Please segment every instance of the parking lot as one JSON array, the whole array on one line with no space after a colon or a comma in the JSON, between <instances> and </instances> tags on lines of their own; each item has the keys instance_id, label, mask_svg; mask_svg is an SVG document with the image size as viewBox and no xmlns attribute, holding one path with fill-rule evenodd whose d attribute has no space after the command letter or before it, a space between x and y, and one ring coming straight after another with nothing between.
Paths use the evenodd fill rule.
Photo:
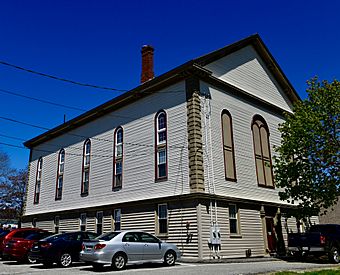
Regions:
<instances>
[{"instance_id":1,"label":"parking lot","mask_svg":"<svg viewBox=\"0 0 340 275\"><path fill-rule=\"evenodd\" d=\"M46 268L40 264L18 264L12 261L0 261L0 274L55 274L96 274L100 273L107 274L139 274L137 275L158 274L166 275L179 274L193 275L202 274L263 274L277 271L309 269L334 268L339 268L339 266L320 262L290 262L278 260L269 260L263 259L253 262L247 261L243 262L217 263L179 263L171 267L166 267L161 264L128 265L126 269L122 271L114 271L108 266L101 271L94 271L92 266L85 265L80 263L75 263L71 268L60 268L56 266L50 268Z\"/></svg>"}]
</instances>

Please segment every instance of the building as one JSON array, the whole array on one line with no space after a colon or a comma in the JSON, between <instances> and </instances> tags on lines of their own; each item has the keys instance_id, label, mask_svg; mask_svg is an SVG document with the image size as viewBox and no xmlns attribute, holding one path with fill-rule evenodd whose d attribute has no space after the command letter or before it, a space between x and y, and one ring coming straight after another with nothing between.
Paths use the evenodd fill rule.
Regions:
<instances>
[{"instance_id":1,"label":"building","mask_svg":"<svg viewBox=\"0 0 340 275\"><path fill-rule=\"evenodd\" d=\"M273 147L281 142L277 124L283 122L283 112L292 112L292 104L300 98L258 35L254 35L233 44L188 62L158 77L153 76L153 47L145 46L142 50L142 82L140 86L49 131L26 142L25 146L31 149L29 164L30 171L24 219L24 226L34 226L58 232L77 230L104 232L122 229L142 229L170 242L176 243L185 257L208 258L213 256L232 257L261 256L277 250L279 235L285 240L287 231L296 229L295 221L285 218L285 210L291 206L279 200L272 169Z\"/></svg>"}]
</instances>

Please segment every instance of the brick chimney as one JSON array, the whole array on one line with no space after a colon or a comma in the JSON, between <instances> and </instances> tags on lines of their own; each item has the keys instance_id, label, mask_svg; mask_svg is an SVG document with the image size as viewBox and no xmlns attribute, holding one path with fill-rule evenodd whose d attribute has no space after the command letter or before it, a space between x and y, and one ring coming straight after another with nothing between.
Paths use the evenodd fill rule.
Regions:
<instances>
[{"instance_id":1,"label":"brick chimney","mask_svg":"<svg viewBox=\"0 0 340 275\"><path fill-rule=\"evenodd\" d=\"M143 83L154 78L154 66L153 61L154 49L152 46L148 45L144 45L142 48L141 52L142 54L142 66L141 79L141 83Z\"/></svg>"}]
</instances>

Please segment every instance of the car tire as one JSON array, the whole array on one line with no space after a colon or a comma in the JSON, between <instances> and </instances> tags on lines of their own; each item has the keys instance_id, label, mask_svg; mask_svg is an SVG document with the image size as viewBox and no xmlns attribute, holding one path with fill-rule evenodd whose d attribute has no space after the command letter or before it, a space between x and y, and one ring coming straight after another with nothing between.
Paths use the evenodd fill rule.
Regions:
<instances>
[{"instance_id":1,"label":"car tire","mask_svg":"<svg viewBox=\"0 0 340 275\"><path fill-rule=\"evenodd\" d=\"M337 264L340 263L340 252L338 248L333 246L330 250L329 253L329 260L333 263Z\"/></svg>"},{"instance_id":2,"label":"car tire","mask_svg":"<svg viewBox=\"0 0 340 275\"><path fill-rule=\"evenodd\" d=\"M167 266L171 266L175 265L176 259L176 255L174 251L170 250L166 252L164 256L164 264Z\"/></svg>"},{"instance_id":3,"label":"car tire","mask_svg":"<svg viewBox=\"0 0 340 275\"><path fill-rule=\"evenodd\" d=\"M114 255L112 261L112 265L111 265L114 270L123 270L125 268L127 261L127 257L122 253L118 253Z\"/></svg>"},{"instance_id":4,"label":"car tire","mask_svg":"<svg viewBox=\"0 0 340 275\"><path fill-rule=\"evenodd\" d=\"M102 270L104 265L102 264L96 263L92 263L93 269L96 271L101 271Z\"/></svg>"},{"instance_id":5,"label":"car tire","mask_svg":"<svg viewBox=\"0 0 340 275\"><path fill-rule=\"evenodd\" d=\"M62 267L66 267L64 268L71 266L72 262L72 257L70 253L66 252L61 254L58 262L58 265Z\"/></svg>"}]
</instances>

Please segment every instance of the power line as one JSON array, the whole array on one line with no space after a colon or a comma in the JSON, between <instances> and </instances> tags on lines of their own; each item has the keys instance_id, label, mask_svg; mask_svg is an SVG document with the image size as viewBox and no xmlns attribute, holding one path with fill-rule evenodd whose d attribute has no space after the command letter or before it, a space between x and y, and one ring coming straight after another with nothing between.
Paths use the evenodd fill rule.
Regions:
<instances>
[{"instance_id":1,"label":"power line","mask_svg":"<svg viewBox=\"0 0 340 275\"><path fill-rule=\"evenodd\" d=\"M71 80L60 77L55 76L48 74L39 72L29 69L3 61L0 61L0 64L14 68L20 70L34 74L45 77L73 84L77 85L82 86L99 89L106 90L114 91L119 92L127 92L128 90L112 88L111 87L107 87L96 85L89 84Z\"/></svg>"},{"instance_id":2,"label":"power line","mask_svg":"<svg viewBox=\"0 0 340 275\"><path fill-rule=\"evenodd\" d=\"M2 116L0 116L0 119L11 122L28 126L40 129L47 130L51 130L51 129L37 125L29 123L28 123L14 119ZM68 135L72 136L79 137L86 140L86 139L90 139L95 140L108 142L113 143L114 141L112 140L100 138L86 136L75 134L67 133L63 133L64 135ZM138 143L126 142L123 143L125 144L134 146L149 147L154 148L154 145ZM178 148L180 149L184 147L185 146L169 145L167 146L170 148Z\"/></svg>"}]
</instances>

